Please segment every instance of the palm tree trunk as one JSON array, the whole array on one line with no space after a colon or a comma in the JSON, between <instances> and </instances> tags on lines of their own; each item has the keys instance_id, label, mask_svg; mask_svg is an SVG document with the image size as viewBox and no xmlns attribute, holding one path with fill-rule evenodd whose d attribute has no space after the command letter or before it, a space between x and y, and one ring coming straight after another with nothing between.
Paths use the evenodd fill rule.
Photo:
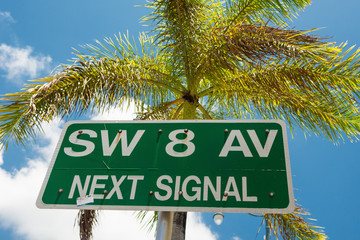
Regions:
<instances>
[{"instance_id":1,"label":"palm tree trunk","mask_svg":"<svg viewBox=\"0 0 360 240\"><path fill-rule=\"evenodd\" d=\"M186 221L187 217L187 212L175 212L173 218L173 223L171 240L184 240L185 238Z\"/></svg>"},{"instance_id":2,"label":"palm tree trunk","mask_svg":"<svg viewBox=\"0 0 360 240\"><path fill-rule=\"evenodd\" d=\"M190 103L187 101L185 101L184 104L183 116L183 120L191 120L195 119L196 115L196 105L194 103Z\"/></svg>"},{"instance_id":3,"label":"palm tree trunk","mask_svg":"<svg viewBox=\"0 0 360 240\"><path fill-rule=\"evenodd\" d=\"M77 222L79 226L79 235L81 240L88 240L92 239L93 233L93 229L97 222L97 211L95 210L79 210L77 217Z\"/></svg>"},{"instance_id":4,"label":"palm tree trunk","mask_svg":"<svg viewBox=\"0 0 360 240\"><path fill-rule=\"evenodd\" d=\"M186 221L187 217L187 212L175 212L173 218L173 222L171 240L185 240ZM187 101L185 101L184 106L183 119L195 119L196 115L196 107L194 103L190 103Z\"/></svg>"}]
</instances>

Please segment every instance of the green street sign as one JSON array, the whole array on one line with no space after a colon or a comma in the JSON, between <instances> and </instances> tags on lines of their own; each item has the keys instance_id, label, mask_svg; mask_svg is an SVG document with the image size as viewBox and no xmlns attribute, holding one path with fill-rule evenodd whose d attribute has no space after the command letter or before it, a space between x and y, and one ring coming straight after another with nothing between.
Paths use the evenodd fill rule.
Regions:
<instances>
[{"instance_id":1,"label":"green street sign","mask_svg":"<svg viewBox=\"0 0 360 240\"><path fill-rule=\"evenodd\" d=\"M112 209L135 210L179 211L231 212L268 213L291 213L294 209L294 204L289 157L285 123L279 120L217 121L191 120L187 121L77 121L69 122L65 125L37 200L38 208L81 209Z\"/></svg>"}]
</instances>

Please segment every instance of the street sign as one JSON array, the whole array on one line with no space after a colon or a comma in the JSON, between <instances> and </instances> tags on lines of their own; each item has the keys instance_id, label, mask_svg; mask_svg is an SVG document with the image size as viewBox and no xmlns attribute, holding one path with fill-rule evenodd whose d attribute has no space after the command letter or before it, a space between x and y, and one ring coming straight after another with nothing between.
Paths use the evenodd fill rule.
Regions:
<instances>
[{"instance_id":1,"label":"street sign","mask_svg":"<svg viewBox=\"0 0 360 240\"><path fill-rule=\"evenodd\" d=\"M270 213L288 213L293 211L294 204L288 148L285 122L278 120L222 121L187 120L189 121L72 121L65 125L37 200L38 208L83 209L113 209L136 210L229 212Z\"/></svg>"}]
</instances>

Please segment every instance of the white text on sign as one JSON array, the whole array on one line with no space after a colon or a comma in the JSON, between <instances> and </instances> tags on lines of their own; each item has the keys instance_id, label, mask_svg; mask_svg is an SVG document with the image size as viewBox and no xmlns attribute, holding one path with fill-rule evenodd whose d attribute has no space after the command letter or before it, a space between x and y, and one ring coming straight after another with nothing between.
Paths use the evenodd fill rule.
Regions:
<instances>
[{"instance_id":1,"label":"white text on sign","mask_svg":"<svg viewBox=\"0 0 360 240\"><path fill-rule=\"evenodd\" d=\"M175 200L179 200L180 192L186 201L208 201L210 194L217 201L227 201L228 197L233 197L236 201L253 202L257 202L258 200L257 196L248 196L247 177L242 177L237 179L233 176L230 176L226 179L216 176L215 181L208 176L204 176L203 178L193 175L188 176L183 179L179 176L172 177L168 175L162 175L157 178L156 185L157 189L154 189L155 197L158 201L166 201L171 199ZM69 192L68 198L72 200L77 193L81 197L88 195L92 195L94 199L110 199L114 197L120 200L124 199L133 200L137 197L143 198L143 195L137 193L137 187L141 184L144 179L144 176L132 175L124 175L120 176L112 175L87 175L85 179L81 179L79 175L75 175ZM105 182L110 178L111 178L113 186L109 193L105 196L104 194L95 194L95 191L100 191L106 189ZM122 185L131 184L131 193L127 192L125 197L122 191L122 186ZM225 179L226 184L224 189L221 188L222 183ZM188 184L193 181L191 189L189 191Z\"/></svg>"},{"instance_id":2,"label":"white text on sign","mask_svg":"<svg viewBox=\"0 0 360 240\"><path fill-rule=\"evenodd\" d=\"M129 143L126 130L119 132L111 142L109 138L108 130L101 130L101 137L103 156L111 156L113 153L118 143L121 142L122 156L130 156L140 141L146 130L138 130ZM196 137L193 131L187 129L186 138L182 139L177 138L177 134L184 133L184 129L178 129L173 131L168 135L170 142L166 145L165 150L167 154L173 157L186 157L192 155L195 151L196 147L192 140ZM230 151L243 152L245 157L253 157L253 154L250 150L249 145L246 141L241 130L231 130L219 154L219 157L227 157ZM92 141L79 138L80 133L89 135L90 138L97 138L98 134L93 130L87 129L83 129L72 133L69 137L69 142L75 145L79 145L85 147L85 150L81 151L74 151L72 147L65 147L64 150L65 154L72 157L83 157L92 153L96 147ZM251 144L253 144L259 156L264 158L268 157L271 150L278 131L279 130L269 130L269 133L264 144L261 143L255 130L246 130L245 132L251 140ZM175 151L174 146L178 144L183 144L187 146L187 149L182 152ZM239 145L233 143L237 141Z\"/></svg>"}]
</instances>

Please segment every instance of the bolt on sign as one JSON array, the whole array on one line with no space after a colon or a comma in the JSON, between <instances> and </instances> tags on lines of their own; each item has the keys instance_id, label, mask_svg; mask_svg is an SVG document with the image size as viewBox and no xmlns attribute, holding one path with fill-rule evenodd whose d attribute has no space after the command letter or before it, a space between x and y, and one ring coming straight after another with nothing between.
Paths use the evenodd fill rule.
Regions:
<instances>
[{"instance_id":1,"label":"bolt on sign","mask_svg":"<svg viewBox=\"0 0 360 240\"><path fill-rule=\"evenodd\" d=\"M37 200L38 208L81 209L112 209L135 210L232 212L265 213L288 213L293 211L294 204L288 148L285 122L277 120L230 121L226 120L218 121L189 120L185 121L72 121L65 125Z\"/></svg>"}]
</instances>

